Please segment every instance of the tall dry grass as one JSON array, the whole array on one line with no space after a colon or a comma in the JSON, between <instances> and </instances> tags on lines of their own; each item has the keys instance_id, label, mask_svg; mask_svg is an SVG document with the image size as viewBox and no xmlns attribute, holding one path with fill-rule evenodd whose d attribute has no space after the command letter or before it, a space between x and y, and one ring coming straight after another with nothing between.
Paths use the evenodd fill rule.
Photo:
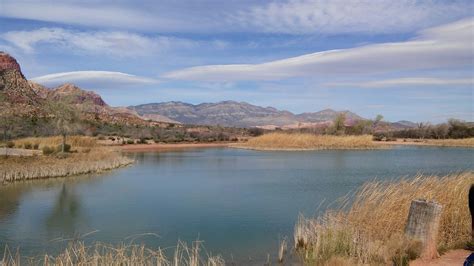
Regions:
<instances>
[{"instance_id":1,"label":"tall dry grass","mask_svg":"<svg viewBox=\"0 0 474 266\"><path fill-rule=\"evenodd\" d=\"M13 156L0 158L0 183L36 179L55 177L62 177L82 174L97 173L131 164L133 160L121 155L119 152L110 148L101 147L88 150L87 152L73 153L69 154L66 158L61 158L54 156L39 156L21 157Z\"/></svg>"},{"instance_id":2,"label":"tall dry grass","mask_svg":"<svg viewBox=\"0 0 474 266\"><path fill-rule=\"evenodd\" d=\"M299 250L306 261L321 264L327 263L336 259L348 259L358 264L392 264L403 265L410 259L414 258L419 250L417 243L412 243L404 237L404 230L407 219L411 201L415 199L424 199L436 201L443 206L439 232L438 247L439 251L462 247L471 239L471 224L467 201L469 188L474 182L474 171L440 177L420 175L412 179L404 179L393 182L369 182L357 191L350 206L343 204L339 209L327 211L324 215L317 218L305 218L301 216L295 226L294 236L295 246Z\"/></svg>"},{"instance_id":3,"label":"tall dry grass","mask_svg":"<svg viewBox=\"0 0 474 266\"><path fill-rule=\"evenodd\" d=\"M335 149L373 149L382 147L372 141L372 136L368 135L356 136L344 136L322 135L318 135L303 133L270 133L251 139L247 142L239 146L243 148L263 150L312 150Z\"/></svg>"},{"instance_id":4,"label":"tall dry grass","mask_svg":"<svg viewBox=\"0 0 474 266\"><path fill-rule=\"evenodd\" d=\"M69 265L134 265L179 266L218 266L225 265L225 262L221 256L213 256L204 252L198 240L190 246L183 242L179 242L174 251L172 258L167 258L164 249L160 248L154 250L147 248L143 245L134 245L136 244L114 246L100 243L90 246L85 245L83 242L73 242L61 253L55 256L46 254L40 257L32 258L22 258L19 252L11 252L8 248L4 253L3 258L0 262L0 265L8 266L31 265L38 265L51 266L56 265L60 266Z\"/></svg>"},{"instance_id":5,"label":"tall dry grass","mask_svg":"<svg viewBox=\"0 0 474 266\"><path fill-rule=\"evenodd\" d=\"M26 144L39 144L39 149L40 149L46 146L55 147L61 144L63 140L62 136L53 136L51 137L31 137L19 139L13 141L16 147L22 147ZM67 143L71 145L72 147L77 148L77 147L90 148L98 146L96 139L97 138L85 136L67 136Z\"/></svg>"}]
</instances>

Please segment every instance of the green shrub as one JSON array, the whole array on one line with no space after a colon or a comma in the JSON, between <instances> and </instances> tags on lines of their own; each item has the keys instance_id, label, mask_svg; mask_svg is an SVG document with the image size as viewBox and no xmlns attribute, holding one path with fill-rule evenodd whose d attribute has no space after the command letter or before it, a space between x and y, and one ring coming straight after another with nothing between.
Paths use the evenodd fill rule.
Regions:
<instances>
[{"instance_id":1,"label":"green shrub","mask_svg":"<svg viewBox=\"0 0 474 266\"><path fill-rule=\"evenodd\" d=\"M43 155L50 155L54 153L55 151L55 149L48 146L44 146L42 149Z\"/></svg>"},{"instance_id":2,"label":"green shrub","mask_svg":"<svg viewBox=\"0 0 474 266\"><path fill-rule=\"evenodd\" d=\"M35 143L33 146L33 148L34 150L38 150L39 148L39 143Z\"/></svg>"},{"instance_id":3,"label":"green shrub","mask_svg":"<svg viewBox=\"0 0 474 266\"><path fill-rule=\"evenodd\" d=\"M25 144L23 145L25 149L32 149L32 144L29 142L25 142L27 143L23 143Z\"/></svg>"},{"instance_id":4,"label":"green shrub","mask_svg":"<svg viewBox=\"0 0 474 266\"><path fill-rule=\"evenodd\" d=\"M10 141L6 143L7 148L14 148L15 147L15 143L11 141Z\"/></svg>"},{"instance_id":5,"label":"green shrub","mask_svg":"<svg viewBox=\"0 0 474 266\"><path fill-rule=\"evenodd\" d=\"M64 147L64 152L70 152L71 148L71 145L67 144L65 144ZM57 146L56 151L58 152L62 152L62 144L61 144Z\"/></svg>"},{"instance_id":6,"label":"green shrub","mask_svg":"<svg viewBox=\"0 0 474 266\"><path fill-rule=\"evenodd\" d=\"M127 139L127 144L134 144L134 141L130 139L128 141Z\"/></svg>"}]
</instances>

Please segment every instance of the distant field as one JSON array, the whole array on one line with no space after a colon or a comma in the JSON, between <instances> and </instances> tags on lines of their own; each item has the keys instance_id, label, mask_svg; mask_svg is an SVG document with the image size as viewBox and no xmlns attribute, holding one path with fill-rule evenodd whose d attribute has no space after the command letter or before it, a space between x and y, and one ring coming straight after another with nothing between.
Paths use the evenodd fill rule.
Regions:
<instances>
[{"instance_id":1,"label":"distant field","mask_svg":"<svg viewBox=\"0 0 474 266\"><path fill-rule=\"evenodd\" d=\"M337 149L374 149L381 148L384 146L372 141L372 135L352 136L342 136L322 135L318 135L302 133L294 133L290 134L286 133L270 133L254 138L243 144L234 146L234 147L259 150L314 150Z\"/></svg>"}]
</instances>

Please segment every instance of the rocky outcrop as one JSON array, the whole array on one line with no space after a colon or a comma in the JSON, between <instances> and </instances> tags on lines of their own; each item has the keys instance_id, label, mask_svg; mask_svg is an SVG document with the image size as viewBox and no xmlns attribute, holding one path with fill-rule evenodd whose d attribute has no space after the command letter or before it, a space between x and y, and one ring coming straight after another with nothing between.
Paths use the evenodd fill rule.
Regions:
<instances>
[{"instance_id":1,"label":"rocky outcrop","mask_svg":"<svg viewBox=\"0 0 474 266\"><path fill-rule=\"evenodd\" d=\"M0 72L7 70L16 70L22 77L24 80L24 77L21 71L20 65L18 63L15 58L4 52L0 51Z\"/></svg>"},{"instance_id":2,"label":"rocky outcrop","mask_svg":"<svg viewBox=\"0 0 474 266\"><path fill-rule=\"evenodd\" d=\"M60 86L53 90L52 91L49 97L55 100L60 100L67 103L72 104L80 105L85 104L89 104L104 107L108 105L105 102L101 97L101 96L91 91L87 91L80 88L73 84L67 83Z\"/></svg>"}]
</instances>

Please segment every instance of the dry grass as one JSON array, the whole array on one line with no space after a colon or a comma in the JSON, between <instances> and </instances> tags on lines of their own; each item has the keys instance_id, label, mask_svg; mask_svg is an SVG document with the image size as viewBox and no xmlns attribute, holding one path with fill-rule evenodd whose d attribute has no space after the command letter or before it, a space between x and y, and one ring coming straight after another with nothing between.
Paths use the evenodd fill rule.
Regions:
<instances>
[{"instance_id":1,"label":"dry grass","mask_svg":"<svg viewBox=\"0 0 474 266\"><path fill-rule=\"evenodd\" d=\"M395 182L371 182L366 184L355 194L353 203L349 206L343 205L340 209L329 211L319 218L309 218L300 217L295 227L294 235L295 245L300 251L306 261L323 264L339 258L352 260L359 264L394 264L401 265L414 258L419 249L417 245L404 238L404 230L411 201L415 199L422 199L433 200L441 204L443 208L439 232L438 247L439 251L462 247L471 237L470 217L467 201L469 188L474 182L474 172L459 173L441 177L420 175L412 179L405 179Z\"/></svg>"},{"instance_id":2,"label":"dry grass","mask_svg":"<svg viewBox=\"0 0 474 266\"><path fill-rule=\"evenodd\" d=\"M270 133L251 139L246 143L236 147L261 150L312 150L335 149L373 149L382 147L372 141L372 136L368 135L358 136L343 136L319 135L300 133Z\"/></svg>"},{"instance_id":3,"label":"dry grass","mask_svg":"<svg viewBox=\"0 0 474 266\"><path fill-rule=\"evenodd\" d=\"M13 141L16 147L23 147L25 143L34 144L39 144L39 149L40 149L46 146L55 147L62 144L62 136L54 136L52 137L33 137L18 139ZM67 143L71 145L74 148L80 147L84 148L90 148L98 146L96 139L92 137L82 136L67 136Z\"/></svg>"},{"instance_id":4,"label":"dry grass","mask_svg":"<svg viewBox=\"0 0 474 266\"><path fill-rule=\"evenodd\" d=\"M65 158L61 158L54 156L42 156L20 157L13 156L7 157L0 157L0 183L24 180L37 179L55 177L62 177L75 175L101 172L130 164L134 161L123 156L117 151L110 148L101 147L88 150L84 152L70 154Z\"/></svg>"},{"instance_id":5,"label":"dry grass","mask_svg":"<svg viewBox=\"0 0 474 266\"><path fill-rule=\"evenodd\" d=\"M38 258L23 258L28 263L21 263L22 259L18 252L11 252L7 249L5 252L2 260L0 260L0 265L11 266L18 266L23 264L32 265L44 265L46 266L53 265L142 265L175 266L197 266L201 265L214 266L218 266L225 265L225 262L221 256L213 256L209 254L204 254L199 241L195 241L190 248L185 242L178 242L172 258L167 258L163 249L159 248L154 250L146 248L144 245L133 245L135 244L114 246L105 244L97 243L91 246L87 246L82 242L73 242L60 254L56 256L46 254Z\"/></svg>"}]
</instances>

